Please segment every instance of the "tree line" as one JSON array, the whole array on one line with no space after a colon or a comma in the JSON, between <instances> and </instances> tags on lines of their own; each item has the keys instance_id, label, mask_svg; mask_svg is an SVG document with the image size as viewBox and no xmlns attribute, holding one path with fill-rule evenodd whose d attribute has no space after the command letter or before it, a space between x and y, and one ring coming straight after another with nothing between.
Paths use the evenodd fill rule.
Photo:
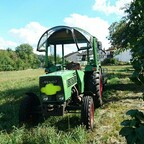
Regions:
<instances>
[{"instance_id":1,"label":"tree line","mask_svg":"<svg viewBox=\"0 0 144 144\"><path fill-rule=\"evenodd\" d=\"M6 50L0 50L0 71L7 71L18 70L22 70L31 68L33 69L38 68L44 66L44 56L42 55L38 55L34 53L33 52L33 47L28 44L22 44L18 46L17 46L14 51L9 48Z\"/></svg>"}]
</instances>

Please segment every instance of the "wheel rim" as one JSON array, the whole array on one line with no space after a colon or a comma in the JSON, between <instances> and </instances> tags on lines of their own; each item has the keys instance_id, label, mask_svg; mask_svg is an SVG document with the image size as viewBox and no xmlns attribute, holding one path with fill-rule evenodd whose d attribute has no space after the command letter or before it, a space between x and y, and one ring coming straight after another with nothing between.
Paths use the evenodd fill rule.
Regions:
<instances>
[{"instance_id":1,"label":"wheel rim","mask_svg":"<svg viewBox=\"0 0 144 144\"><path fill-rule=\"evenodd\" d=\"M93 129L94 119L94 104L92 102L90 110L90 125L91 129Z\"/></svg>"}]
</instances>

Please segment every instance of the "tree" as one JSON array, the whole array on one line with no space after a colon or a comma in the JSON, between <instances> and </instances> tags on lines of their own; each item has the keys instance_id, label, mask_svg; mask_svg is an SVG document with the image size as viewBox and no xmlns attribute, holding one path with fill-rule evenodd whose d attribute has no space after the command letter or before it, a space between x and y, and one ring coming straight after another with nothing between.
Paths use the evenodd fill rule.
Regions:
<instances>
[{"instance_id":1,"label":"tree","mask_svg":"<svg viewBox=\"0 0 144 144\"><path fill-rule=\"evenodd\" d=\"M45 65L45 55L38 55L38 58L40 62L40 67L44 67Z\"/></svg>"},{"instance_id":2,"label":"tree","mask_svg":"<svg viewBox=\"0 0 144 144\"><path fill-rule=\"evenodd\" d=\"M15 63L13 59L11 59L11 58L8 51L2 50L0 50L0 71L4 70L2 71L14 70L14 67Z\"/></svg>"},{"instance_id":3,"label":"tree","mask_svg":"<svg viewBox=\"0 0 144 144\"><path fill-rule=\"evenodd\" d=\"M33 50L32 46L31 46L28 44L21 44L20 46L16 47L16 52L18 56L21 60L18 61L19 68L27 69L28 68L38 68L40 65L40 60L39 60L37 55L33 53Z\"/></svg>"},{"instance_id":4,"label":"tree","mask_svg":"<svg viewBox=\"0 0 144 144\"><path fill-rule=\"evenodd\" d=\"M139 84L143 84L144 82L144 1L142 0L134 0L125 10L126 16L122 18L120 22L116 23L116 22L111 25L109 29L110 35L109 33L109 38L111 42L112 46L118 49L124 50L125 49L131 49L132 54L132 58L131 62L135 70L132 76L132 80Z\"/></svg>"},{"instance_id":5,"label":"tree","mask_svg":"<svg viewBox=\"0 0 144 144\"><path fill-rule=\"evenodd\" d=\"M129 46L127 42L128 40L128 36L127 25L126 21L122 19L120 22L115 22L112 24L111 25L109 28L109 38L111 45L117 49L119 49L123 50L127 48L129 48Z\"/></svg>"},{"instance_id":6,"label":"tree","mask_svg":"<svg viewBox=\"0 0 144 144\"><path fill-rule=\"evenodd\" d=\"M4 71L17 70L21 70L29 68L36 68L40 67L41 62L40 61L40 60L37 55L33 53L33 47L28 44L21 44L20 46L16 47L16 51L13 51L13 50L9 48L6 50L0 50L0 71Z\"/></svg>"},{"instance_id":7,"label":"tree","mask_svg":"<svg viewBox=\"0 0 144 144\"><path fill-rule=\"evenodd\" d=\"M28 44L21 44L20 46L16 47L16 52L21 59L25 59L25 60L33 53L33 49L32 46L31 46Z\"/></svg>"}]
</instances>

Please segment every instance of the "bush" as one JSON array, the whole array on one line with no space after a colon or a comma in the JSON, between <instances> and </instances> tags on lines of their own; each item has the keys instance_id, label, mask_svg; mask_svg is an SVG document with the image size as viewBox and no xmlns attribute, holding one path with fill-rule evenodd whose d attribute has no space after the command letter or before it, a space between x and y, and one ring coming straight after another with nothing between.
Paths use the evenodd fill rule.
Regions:
<instances>
[{"instance_id":1,"label":"bush","mask_svg":"<svg viewBox=\"0 0 144 144\"><path fill-rule=\"evenodd\" d=\"M5 71L20 70L32 68L35 69L35 68L39 68L41 64L41 59L43 63L43 57L38 57L38 55L34 54L32 50L33 50L33 48L26 44L23 44L19 46L16 50L17 51L12 51L11 49L5 50L0 50L0 71Z\"/></svg>"},{"instance_id":2,"label":"bush","mask_svg":"<svg viewBox=\"0 0 144 144\"><path fill-rule=\"evenodd\" d=\"M126 62L120 61L114 58L107 58L102 61L102 65L129 65L130 63L131 62Z\"/></svg>"},{"instance_id":3,"label":"bush","mask_svg":"<svg viewBox=\"0 0 144 144\"><path fill-rule=\"evenodd\" d=\"M143 133L144 135L144 113L136 109L131 109L133 110L130 110L125 114L128 115L132 118L123 121L121 124L123 126L119 133L120 135L125 137L127 141L128 144L144 144Z\"/></svg>"},{"instance_id":4,"label":"bush","mask_svg":"<svg viewBox=\"0 0 144 144\"><path fill-rule=\"evenodd\" d=\"M114 58L108 58L104 59L104 61L102 63L102 65L117 65L118 64L118 60Z\"/></svg>"}]
</instances>

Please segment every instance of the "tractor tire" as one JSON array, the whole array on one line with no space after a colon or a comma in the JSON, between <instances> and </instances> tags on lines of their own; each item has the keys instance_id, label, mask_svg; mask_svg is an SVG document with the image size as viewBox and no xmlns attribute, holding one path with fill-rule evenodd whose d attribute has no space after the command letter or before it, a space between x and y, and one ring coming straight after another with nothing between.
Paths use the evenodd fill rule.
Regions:
<instances>
[{"instance_id":1,"label":"tractor tire","mask_svg":"<svg viewBox=\"0 0 144 144\"><path fill-rule=\"evenodd\" d=\"M93 98L90 96L84 96L83 99L82 107L81 112L81 121L84 126L86 126L86 129L91 130L93 130L94 124L94 105Z\"/></svg>"},{"instance_id":2,"label":"tractor tire","mask_svg":"<svg viewBox=\"0 0 144 144\"><path fill-rule=\"evenodd\" d=\"M41 121L39 120L42 120L42 114L38 113L36 109L36 107L37 109L39 105L40 107L40 102L39 98L35 95L33 94L29 94L29 95L25 97L22 101L20 105L19 114L19 124L21 125L25 124L27 126L34 126L39 125L37 124Z\"/></svg>"},{"instance_id":3,"label":"tractor tire","mask_svg":"<svg viewBox=\"0 0 144 144\"><path fill-rule=\"evenodd\" d=\"M94 102L95 108L97 108L101 106L102 104L102 93L103 87L102 80L102 76L101 72L97 72L93 71L94 72L86 72L85 75L85 91L90 91L95 94L94 98Z\"/></svg>"},{"instance_id":4,"label":"tractor tire","mask_svg":"<svg viewBox=\"0 0 144 144\"><path fill-rule=\"evenodd\" d=\"M98 107L102 106L103 102L102 103L102 99L103 85L103 81L101 72L97 72L96 77L96 97L94 97L94 101L96 101L96 102L95 106Z\"/></svg>"}]
</instances>

